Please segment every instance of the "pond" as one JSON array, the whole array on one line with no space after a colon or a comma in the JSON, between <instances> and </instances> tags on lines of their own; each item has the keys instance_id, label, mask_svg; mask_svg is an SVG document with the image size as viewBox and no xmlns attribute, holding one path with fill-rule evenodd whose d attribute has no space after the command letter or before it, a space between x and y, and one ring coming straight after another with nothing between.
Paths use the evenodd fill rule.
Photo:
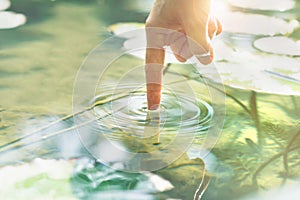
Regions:
<instances>
[{"instance_id":1,"label":"pond","mask_svg":"<svg viewBox=\"0 0 300 200\"><path fill-rule=\"evenodd\" d=\"M0 199L207 199L211 200L228 199L297 199L300 182L300 52L299 1L281 1L277 0L249 1L235 0L214 2L214 8L223 23L224 31L215 41L216 58L214 66L219 72L219 81L209 74L202 74L190 63L180 64L170 59L166 68L164 78L166 82L162 100L163 110L159 113L146 113L143 67L144 50L126 53L111 62L100 78L98 70L79 76L83 69L105 61L125 49L129 50L135 47L137 38L121 33L142 27L152 5L152 0L29 0L0 0L0 178L1 182ZM114 38L114 43L105 42L109 38ZM191 89L193 96L185 96ZM130 153L143 155L136 158ZM119 148L111 148L111 143ZM90 89L89 84L97 85ZM81 89L76 93L76 86ZM93 93L90 98L87 92Z\"/></svg>"}]
</instances>

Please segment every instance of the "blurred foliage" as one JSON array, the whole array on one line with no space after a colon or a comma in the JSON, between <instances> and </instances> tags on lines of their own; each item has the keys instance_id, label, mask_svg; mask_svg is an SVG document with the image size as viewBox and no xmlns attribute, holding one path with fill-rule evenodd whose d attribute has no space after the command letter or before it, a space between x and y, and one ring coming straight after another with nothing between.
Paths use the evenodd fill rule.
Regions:
<instances>
[{"instance_id":1,"label":"blurred foliage","mask_svg":"<svg viewBox=\"0 0 300 200\"><path fill-rule=\"evenodd\" d=\"M118 198L127 199L132 199L134 196L125 197L121 195L124 191L136 193L150 194L155 199L177 198L186 199L193 199L196 192L205 176L205 169L203 161L199 159L189 160L185 154L182 157L168 167L152 172L154 174L158 175L162 178L169 181L173 185L173 189L164 188L164 191L160 191L151 180L151 174L146 175L143 173L128 173L121 171L117 171L96 162L78 166L78 170L76 170L71 179L71 183L74 194L76 194L79 199L92 199L102 194L103 191L119 194ZM205 190L205 181L201 190ZM159 187L163 187L161 184ZM101 197L102 200L105 197Z\"/></svg>"}]
</instances>

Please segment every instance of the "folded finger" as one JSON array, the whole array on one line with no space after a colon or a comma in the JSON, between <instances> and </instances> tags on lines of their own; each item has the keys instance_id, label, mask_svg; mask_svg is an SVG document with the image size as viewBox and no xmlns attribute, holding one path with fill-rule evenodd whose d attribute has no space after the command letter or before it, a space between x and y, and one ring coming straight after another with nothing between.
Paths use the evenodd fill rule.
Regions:
<instances>
[{"instance_id":1,"label":"folded finger","mask_svg":"<svg viewBox=\"0 0 300 200\"><path fill-rule=\"evenodd\" d=\"M179 62L184 62L191 57L192 57L192 54L189 48L186 35L183 33L179 32L175 32L172 37L169 45L173 53Z\"/></svg>"}]
</instances>

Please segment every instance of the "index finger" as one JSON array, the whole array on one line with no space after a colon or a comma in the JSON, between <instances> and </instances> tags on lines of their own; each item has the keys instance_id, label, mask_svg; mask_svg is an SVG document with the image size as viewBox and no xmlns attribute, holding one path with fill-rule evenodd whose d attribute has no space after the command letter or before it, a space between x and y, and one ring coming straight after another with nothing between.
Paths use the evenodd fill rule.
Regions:
<instances>
[{"instance_id":1,"label":"index finger","mask_svg":"<svg viewBox=\"0 0 300 200\"><path fill-rule=\"evenodd\" d=\"M157 48L147 47L146 52L146 63L145 70L147 89L147 97L148 109L151 110L155 110L159 108L161 99L162 81L163 74L163 70L165 54L165 50L162 48Z\"/></svg>"}]
</instances>

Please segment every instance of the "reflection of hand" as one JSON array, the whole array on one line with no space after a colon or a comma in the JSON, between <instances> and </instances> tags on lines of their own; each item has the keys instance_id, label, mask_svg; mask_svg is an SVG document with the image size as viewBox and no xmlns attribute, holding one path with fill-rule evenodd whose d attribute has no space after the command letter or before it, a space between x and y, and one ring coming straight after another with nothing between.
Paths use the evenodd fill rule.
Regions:
<instances>
[{"instance_id":1,"label":"reflection of hand","mask_svg":"<svg viewBox=\"0 0 300 200\"><path fill-rule=\"evenodd\" d=\"M152 110L148 111L146 121L149 122L145 125L144 132L144 137L147 138L153 138L154 136L155 140L152 144L156 145L159 144L160 134L160 110L155 110L151 111Z\"/></svg>"},{"instance_id":2,"label":"reflection of hand","mask_svg":"<svg viewBox=\"0 0 300 200\"><path fill-rule=\"evenodd\" d=\"M148 103L148 109L157 109L160 103L162 76L162 72L165 52L162 46L170 46L175 56L179 61L183 62L194 55L198 58L201 63L206 64L212 62L214 54L211 44L211 39L222 31L222 26L218 19L212 17L210 13L211 9L211 0L156 0L148 18L146 22L147 41L146 64L147 93ZM165 28L160 30L156 28ZM167 29L175 31L167 31Z\"/></svg>"}]
</instances>

